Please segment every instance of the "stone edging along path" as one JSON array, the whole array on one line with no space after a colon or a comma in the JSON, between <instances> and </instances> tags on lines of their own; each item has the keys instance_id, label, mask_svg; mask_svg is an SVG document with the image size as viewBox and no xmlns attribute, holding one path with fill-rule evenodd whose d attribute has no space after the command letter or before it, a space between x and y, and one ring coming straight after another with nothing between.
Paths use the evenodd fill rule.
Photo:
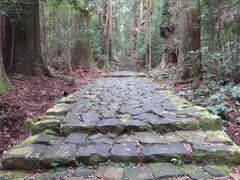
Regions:
<instances>
[{"instance_id":1,"label":"stone edging along path","mask_svg":"<svg viewBox=\"0 0 240 180\"><path fill-rule=\"evenodd\" d=\"M221 120L218 116L212 115L204 108L196 106L177 96L169 90L162 88L149 80L138 76L132 73L121 72L97 80L93 83L86 86L76 93L63 98L41 118L26 120L25 126L33 134L20 144L12 148L3 155L3 165L6 170L13 170L0 172L0 176L12 177L14 170L24 170L31 171L21 175L28 178L45 177L75 176L80 177L108 177L108 179L156 179L170 177L180 177L185 176L195 179L210 179L216 176L224 176L230 173L232 166L240 164L240 147L233 143L226 133L222 131ZM64 170L57 172L47 171L61 167L72 167L70 171ZM141 163L142 167L133 167ZM45 173L35 173L46 171Z\"/></svg>"}]
</instances>

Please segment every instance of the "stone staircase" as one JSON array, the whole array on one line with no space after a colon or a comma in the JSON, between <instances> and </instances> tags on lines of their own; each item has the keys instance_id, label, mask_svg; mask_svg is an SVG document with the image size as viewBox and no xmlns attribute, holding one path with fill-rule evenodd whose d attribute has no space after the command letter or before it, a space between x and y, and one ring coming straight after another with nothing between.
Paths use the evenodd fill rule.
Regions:
<instances>
[{"instance_id":1,"label":"stone staircase","mask_svg":"<svg viewBox=\"0 0 240 180\"><path fill-rule=\"evenodd\" d=\"M240 147L234 144L222 129L221 120L218 116L212 115L204 108L196 106L177 96L169 90L162 88L149 80L137 76L128 72L118 72L123 77L114 77L114 73L108 77L104 77L91 84L86 86L76 93L63 98L40 119L32 119L26 120L25 125L33 134L20 144L12 148L3 155L3 164L5 171L0 172L0 178L13 179L18 175L24 179L74 179L78 177L89 179L134 179L138 180L170 178L181 179L215 179L228 176L234 166L238 167L240 163ZM15 170L25 170L21 172Z\"/></svg>"}]
</instances>

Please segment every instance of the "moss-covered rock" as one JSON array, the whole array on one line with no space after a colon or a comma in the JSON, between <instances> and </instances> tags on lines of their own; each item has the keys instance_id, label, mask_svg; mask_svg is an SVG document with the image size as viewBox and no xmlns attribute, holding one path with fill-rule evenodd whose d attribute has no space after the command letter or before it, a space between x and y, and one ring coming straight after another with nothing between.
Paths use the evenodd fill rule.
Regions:
<instances>
[{"instance_id":1,"label":"moss-covered rock","mask_svg":"<svg viewBox=\"0 0 240 180\"><path fill-rule=\"evenodd\" d=\"M201 128L205 131L211 130L213 131L222 130L222 126L221 119L219 116L213 115L206 115L208 116L204 116L200 118L199 123Z\"/></svg>"},{"instance_id":2,"label":"moss-covered rock","mask_svg":"<svg viewBox=\"0 0 240 180\"><path fill-rule=\"evenodd\" d=\"M186 142L192 144L199 143L201 144L202 142L203 144L207 135L202 131L178 131L176 132L175 133L175 134L183 139L183 142Z\"/></svg>"},{"instance_id":3,"label":"moss-covered rock","mask_svg":"<svg viewBox=\"0 0 240 180\"><path fill-rule=\"evenodd\" d=\"M49 115L63 115L67 114L67 113L69 110L71 106L69 104L63 103L59 103L61 104L57 104L50 109L48 110L46 114Z\"/></svg>"},{"instance_id":4,"label":"moss-covered rock","mask_svg":"<svg viewBox=\"0 0 240 180\"><path fill-rule=\"evenodd\" d=\"M207 164L215 164L230 165L239 164L240 162L240 150L239 146L230 146L222 144L194 144L193 147L193 155L194 159L200 162Z\"/></svg>"},{"instance_id":5,"label":"moss-covered rock","mask_svg":"<svg viewBox=\"0 0 240 180\"><path fill-rule=\"evenodd\" d=\"M233 145L233 143L229 136L223 131L217 130L219 131L208 131L206 132L207 136L206 142L207 141L213 143L219 143L229 145Z\"/></svg>"},{"instance_id":6,"label":"moss-covered rock","mask_svg":"<svg viewBox=\"0 0 240 180\"><path fill-rule=\"evenodd\" d=\"M76 163L75 155L77 150L76 145L74 144L59 144L49 147L43 155L41 159L41 165L45 167L58 166L62 166L75 165Z\"/></svg>"},{"instance_id":7,"label":"moss-covered rock","mask_svg":"<svg viewBox=\"0 0 240 180\"><path fill-rule=\"evenodd\" d=\"M136 180L147 180L154 179L154 177L149 169L145 167L136 167L131 169L127 169L124 171L124 175L123 179Z\"/></svg>"},{"instance_id":8,"label":"moss-covered rock","mask_svg":"<svg viewBox=\"0 0 240 180\"><path fill-rule=\"evenodd\" d=\"M177 177L182 176L184 175L184 171L178 167L174 165L167 163L152 163L154 164L149 164L148 166L152 173L157 179L162 178Z\"/></svg>"},{"instance_id":9,"label":"moss-covered rock","mask_svg":"<svg viewBox=\"0 0 240 180\"><path fill-rule=\"evenodd\" d=\"M70 173L66 170L62 169L61 170L55 171L51 171L47 172L39 173L33 176L34 178L34 180L49 180L58 179L62 179L66 178L69 174Z\"/></svg>"},{"instance_id":10,"label":"moss-covered rock","mask_svg":"<svg viewBox=\"0 0 240 180\"><path fill-rule=\"evenodd\" d=\"M22 142L19 146L23 146L33 144L39 144L50 145L59 144L66 138L53 136L52 135L38 134L39 135L34 135L29 137Z\"/></svg>"},{"instance_id":11,"label":"moss-covered rock","mask_svg":"<svg viewBox=\"0 0 240 180\"><path fill-rule=\"evenodd\" d=\"M206 172L200 169L200 168L193 165L187 165L183 167L182 168L186 175L187 175L194 180L199 180L212 179L212 176Z\"/></svg>"},{"instance_id":12,"label":"moss-covered rock","mask_svg":"<svg viewBox=\"0 0 240 180\"><path fill-rule=\"evenodd\" d=\"M175 130L184 130L188 131L195 130L199 130L200 128L199 122L194 120L187 120L185 121L177 122L173 122L172 124L172 128Z\"/></svg>"},{"instance_id":13,"label":"moss-covered rock","mask_svg":"<svg viewBox=\"0 0 240 180\"><path fill-rule=\"evenodd\" d=\"M55 119L51 119L47 120L41 121L35 123L31 125L31 129L29 130L33 133L31 134L36 134L43 133L46 129L50 129L56 132L59 132L60 130L60 122L62 121Z\"/></svg>"},{"instance_id":14,"label":"moss-covered rock","mask_svg":"<svg viewBox=\"0 0 240 180\"><path fill-rule=\"evenodd\" d=\"M39 166L40 164L40 158L44 152L46 146L37 144L33 144L31 145L21 146L16 146L11 149L6 153L3 155L2 159L3 163L3 167L7 169L21 169L30 170Z\"/></svg>"},{"instance_id":15,"label":"moss-covered rock","mask_svg":"<svg viewBox=\"0 0 240 180\"><path fill-rule=\"evenodd\" d=\"M3 180L21 180L26 179L32 176L32 174L30 173L25 172L13 171L0 171L0 179Z\"/></svg>"},{"instance_id":16,"label":"moss-covered rock","mask_svg":"<svg viewBox=\"0 0 240 180\"><path fill-rule=\"evenodd\" d=\"M123 174L124 170L121 168L116 167L112 166L101 166L96 170L95 175L96 176L99 178L103 178L110 179L118 180L122 179Z\"/></svg>"},{"instance_id":17,"label":"moss-covered rock","mask_svg":"<svg viewBox=\"0 0 240 180\"><path fill-rule=\"evenodd\" d=\"M225 176L229 174L231 174L229 173L233 170L229 167L227 166L222 165L224 166L212 165L206 165L208 166L204 166L204 170L206 171L213 176L218 177Z\"/></svg>"},{"instance_id":18,"label":"moss-covered rock","mask_svg":"<svg viewBox=\"0 0 240 180\"><path fill-rule=\"evenodd\" d=\"M59 100L59 103L71 104L76 102L76 98L74 94L71 94L66 97L63 97L63 98Z\"/></svg>"}]
</instances>

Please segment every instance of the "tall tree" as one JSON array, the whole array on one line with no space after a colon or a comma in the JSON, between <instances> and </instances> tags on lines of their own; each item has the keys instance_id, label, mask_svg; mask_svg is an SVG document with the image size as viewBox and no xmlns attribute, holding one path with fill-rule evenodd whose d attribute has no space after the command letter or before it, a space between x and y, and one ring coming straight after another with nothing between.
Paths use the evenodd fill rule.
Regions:
<instances>
[{"instance_id":1,"label":"tall tree","mask_svg":"<svg viewBox=\"0 0 240 180\"><path fill-rule=\"evenodd\" d=\"M111 69L111 67L110 62L111 62L113 58L112 39L112 32L113 28L112 23L112 0L103 0L103 8L102 6L103 12L100 18L101 23L102 27L101 26L102 40L102 55L104 55L105 56L104 61L104 69L107 70Z\"/></svg>"},{"instance_id":2,"label":"tall tree","mask_svg":"<svg viewBox=\"0 0 240 180\"><path fill-rule=\"evenodd\" d=\"M142 19L141 8L142 0L134 0L133 7L133 21L132 34L132 38L131 38L133 41L131 56L131 58L135 65L136 63L137 65L137 43L136 41L140 31L140 27L142 22L141 23Z\"/></svg>"},{"instance_id":3,"label":"tall tree","mask_svg":"<svg viewBox=\"0 0 240 180\"><path fill-rule=\"evenodd\" d=\"M11 88L11 84L7 77L4 67L3 62L2 47L4 34L5 22L5 18L4 16L0 14L0 95L4 94ZM0 6L1 8L1 3Z\"/></svg>"},{"instance_id":4,"label":"tall tree","mask_svg":"<svg viewBox=\"0 0 240 180\"><path fill-rule=\"evenodd\" d=\"M160 34L161 37L163 38L165 47L164 50L161 61L160 68L165 68L172 64L177 62L176 42L175 44L174 39L176 36L175 28L176 30L175 24L173 21L173 17L177 17L176 16L175 14L170 12L170 8L176 6L175 2L167 0L163 0L165 1L162 1L162 8L161 15L162 17L159 28Z\"/></svg>"},{"instance_id":5,"label":"tall tree","mask_svg":"<svg viewBox=\"0 0 240 180\"><path fill-rule=\"evenodd\" d=\"M201 73L202 66L201 65L201 55L200 51L201 47L201 24L200 26L201 19L200 0L196 1L185 2L181 1L181 8L182 10L180 16L181 17L180 22L180 34L179 55L179 59L177 76L178 80L183 80L196 77L200 75Z\"/></svg>"},{"instance_id":6,"label":"tall tree","mask_svg":"<svg viewBox=\"0 0 240 180\"><path fill-rule=\"evenodd\" d=\"M16 0L16 6L18 7L18 11L15 17L11 17L15 20L11 27L12 35L9 39L12 39L12 52L5 57L5 63L10 70L16 73L39 75L45 74L50 76L51 74L47 66L43 62L41 49L40 42L40 33L39 10L39 0Z\"/></svg>"},{"instance_id":7,"label":"tall tree","mask_svg":"<svg viewBox=\"0 0 240 180\"><path fill-rule=\"evenodd\" d=\"M89 32L88 28L91 16L89 11L88 10L84 10L79 14L81 15L76 16L75 21L75 27L77 32L75 46L72 56L74 65L75 64L79 67L81 66L86 68L90 68L92 69L96 68L96 64L94 59L92 49Z\"/></svg>"},{"instance_id":8,"label":"tall tree","mask_svg":"<svg viewBox=\"0 0 240 180\"><path fill-rule=\"evenodd\" d=\"M145 38L146 48L147 46L145 57L146 65L146 69L147 67L148 71L151 71L152 65L152 46L151 41L152 43L151 36L151 26L152 14L152 10L153 0L147 0L145 7L144 6L145 12L145 31L146 35Z\"/></svg>"}]
</instances>

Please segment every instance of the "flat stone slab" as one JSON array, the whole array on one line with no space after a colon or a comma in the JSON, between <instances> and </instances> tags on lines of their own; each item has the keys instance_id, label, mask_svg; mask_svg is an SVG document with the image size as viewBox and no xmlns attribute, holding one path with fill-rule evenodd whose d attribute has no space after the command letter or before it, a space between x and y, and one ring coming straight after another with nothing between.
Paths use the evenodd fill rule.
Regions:
<instances>
[{"instance_id":1,"label":"flat stone slab","mask_svg":"<svg viewBox=\"0 0 240 180\"><path fill-rule=\"evenodd\" d=\"M48 110L46 114L49 115L63 115L67 114L68 110L69 112L70 106L69 104L61 103L54 106L54 107Z\"/></svg>"},{"instance_id":2,"label":"flat stone slab","mask_svg":"<svg viewBox=\"0 0 240 180\"><path fill-rule=\"evenodd\" d=\"M211 165L207 165L202 168L211 175L215 177L223 177L227 175L231 172L231 168L227 167L229 166L223 166Z\"/></svg>"},{"instance_id":3,"label":"flat stone slab","mask_svg":"<svg viewBox=\"0 0 240 180\"><path fill-rule=\"evenodd\" d=\"M104 75L104 77L114 77L118 78L125 77L145 77L145 74L141 73L134 72L128 71L120 71L118 72L114 72L107 75Z\"/></svg>"},{"instance_id":4,"label":"flat stone slab","mask_svg":"<svg viewBox=\"0 0 240 180\"><path fill-rule=\"evenodd\" d=\"M167 161L171 160L174 157L180 157L185 160L187 160L191 159L191 152L189 152L187 148L182 144L178 143L174 143L176 144L159 144L151 145L146 147L142 147L142 148L140 151L140 157L143 163L144 162L152 162Z\"/></svg>"},{"instance_id":5,"label":"flat stone slab","mask_svg":"<svg viewBox=\"0 0 240 180\"><path fill-rule=\"evenodd\" d=\"M136 167L138 168L133 168L125 171L124 173L124 177L125 179L134 180L149 180L154 179L154 177L151 173L149 169L144 167Z\"/></svg>"},{"instance_id":6,"label":"flat stone slab","mask_svg":"<svg viewBox=\"0 0 240 180\"><path fill-rule=\"evenodd\" d=\"M12 148L6 153L3 155L2 159L4 168L9 169L25 169L27 170L32 168L36 168L40 166L40 158L44 152L45 148L45 146L44 145L34 144L33 145L19 146Z\"/></svg>"},{"instance_id":7,"label":"flat stone slab","mask_svg":"<svg viewBox=\"0 0 240 180\"><path fill-rule=\"evenodd\" d=\"M55 164L58 166L67 166L74 165L76 164L76 160L75 156L77 149L75 144L58 144L60 145L55 145L51 147L48 148L44 154L41 159L41 164L44 166L48 166L46 167L53 166L54 163Z\"/></svg>"},{"instance_id":8,"label":"flat stone slab","mask_svg":"<svg viewBox=\"0 0 240 180\"><path fill-rule=\"evenodd\" d=\"M138 141L142 144L144 145L159 144L166 144L167 142L164 138L164 137L158 134L146 132L137 132L136 131L135 136L137 140Z\"/></svg>"},{"instance_id":9,"label":"flat stone slab","mask_svg":"<svg viewBox=\"0 0 240 180\"><path fill-rule=\"evenodd\" d=\"M146 123L142 121L138 120L129 120L127 123L126 127L126 131L131 132L146 131L148 128L149 130L149 125Z\"/></svg>"},{"instance_id":10,"label":"flat stone slab","mask_svg":"<svg viewBox=\"0 0 240 180\"><path fill-rule=\"evenodd\" d=\"M148 165L148 166L155 178L159 179L162 178L163 178L180 177L185 175L185 172L180 168L172 164L164 163L155 163Z\"/></svg>"},{"instance_id":11,"label":"flat stone slab","mask_svg":"<svg viewBox=\"0 0 240 180\"><path fill-rule=\"evenodd\" d=\"M110 146L106 144L101 143L103 144L93 144L85 146L79 149L77 155L76 154L77 162L80 163L81 163L85 165L93 165L108 161L109 155Z\"/></svg>"},{"instance_id":12,"label":"flat stone slab","mask_svg":"<svg viewBox=\"0 0 240 180\"><path fill-rule=\"evenodd\" d=\"M80 115L83 121L86 122L96 122L100 120L100 115L98 113L94 112L88 112L84 113L81 113Z\"/></svg>"},{"instance_id":13,"label":"flat stone slab","mask_svg":"<svg viewBox=\"0 0 240 180\"><path fill-rule=\"evenodd\" d=\"M228 164L232 164L232 165L240 163L240 151L239 147L235 146L228 145L222 144L194 144L193 147L193 157L199 162L210 163L215 162L213 163Z\"/></svg>"},{"instance_id":14,"label":"flat stone slab","mask_svg":"<svg viewBox=\"0 0 240 180\"><path fill-rule=\"evenodd\" d=\"M96 170L95 175L96 177L104 179L104 178L108 179L121 180L123 176L124 169L122 168L120 168L112 166L102 166L100 167Z\"/></svg>"},{"instance_id":15,"label":"flat stone slab","mask_svg":"<svg viewBox=\"0 0 240 180\"><path fill-rule=\"evenodd\" d=\"M81 145L85 145L86 143L86 139L87 141L88 134L82 133L76 134L78 133L73 133L69 135L66 140L66 143Z\"/></svg>"},{"instance_id":16,"label":"flat stone slab","mask_svg":"<svg viewBox=\"0 0 240 180\"><path fill-rule=\"evenodd\" d=\"M97 123L97 127L100 133L107 134L105 133L121 134L124 130L126 126L122 121L115 119L106 119L102 120Z\"/></svg>"},{"instance_id":17,"label":"flat stone slab","mask_svg":"<svg viewBox=\"0 0 240 180\"><path fill-rule=\"evenodd\" d=\"M132 162L136 163L138 160L138 151L134 143L132 142L123 142L119 144L115 144L112 149L110 156L110 159L115 162L126 162L124 163Z\"/></svg>"},{"instance_id":18,"label":"flat stone slab","mask_svg":"<svg viewBox=\"0 0 240 180\"><path fill-rule=\"evenodd\" d=\"M62 130L65 135L67 135L71 133L88 133L88 134L96 130L96 123L94 122L81 122L77 120L72 120L74 121L68 121L64 122L64 124L62 126Z\"/></svg>"},{"instance_id":19,"label":"flat stone slab","mask_svg":"<svg viewBox=\"0 0 240 180\"><path fill-rule=\"evenodd\" d=\"M73 176L76 177L80 177L87 178L93 175L93 170L91 169L80 168L82 167L78 168L73 172Z\"/></svg>"},{"instance_id":20,"label":"flat stone slab","mask_svg":"<svg viewBox=\"0 0 240 180\"><path fill-rule=\"evenodd\" d=\"M30 173L25 172L13 171L0 171L0 179L3 180L11 180L18 179L16 180L20 179L19 180L23 179L27 179L33 175Z\"/></svg>"}]
</instances>

